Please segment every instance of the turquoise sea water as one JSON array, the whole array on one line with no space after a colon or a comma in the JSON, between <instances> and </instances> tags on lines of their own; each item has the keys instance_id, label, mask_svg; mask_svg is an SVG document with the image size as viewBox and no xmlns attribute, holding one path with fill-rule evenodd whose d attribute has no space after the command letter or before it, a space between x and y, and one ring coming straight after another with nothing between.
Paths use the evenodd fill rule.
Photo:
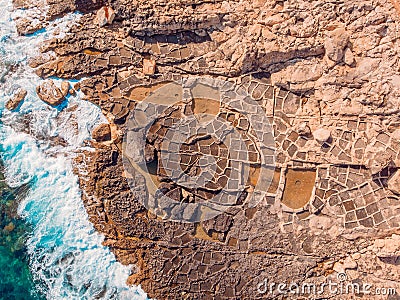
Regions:
<instances>
[{"instance_id":1,"label":"turquoise sea water","mask_svg":"<svg viewBox=\"0 0 400 300\"><path fill-rule=\"evenodd\" d=\"M12 12L11 0L0 0L0 154L4 167L0 172L4 177L0 178L1 203L0 248L0 299L87 299L147 299L145 293L138 287L126 286L126 280L131 272L131 267L121 265L107 247L102 246L104 237L93 229L83 205L77 177L73 171L72 161L76 152L85 148L85 140L90 139L92 128L106 121L99 108L80 99L80 95L69 97L63 109L50 107L38 99L35 89L41 81L27 65L28 58L36 54L40 42L53 36L53 32L62 35L67 25L80 17L75 14L67 16L50 24L46 29L27 37L17 36L12 16L28 13L24 11ZM21 106L11 113L3 107L19 86L26 89L28 94ZM66 141L66 145L58 145L50 142L55 137L60 137Z\"/></svg>"},{"instance_id":2,"label":"turquoise sea water","mask_svg":"<svg viewBox=\"0 0 400 300\"><path fill-rule=\"evenodd\" d=\"M9 187L6 183L4 177L4 166L0 160L0 209L1 213L0 218L0 278L3 278L0 282L0 299L44 299L36 291L29 265L25 244L28 236L31 231L31 227L23 219L18 216L17 209L18 202L24 197L29 190L29 184L20 187L15 189Z\"/></svg>"}]
</instances>

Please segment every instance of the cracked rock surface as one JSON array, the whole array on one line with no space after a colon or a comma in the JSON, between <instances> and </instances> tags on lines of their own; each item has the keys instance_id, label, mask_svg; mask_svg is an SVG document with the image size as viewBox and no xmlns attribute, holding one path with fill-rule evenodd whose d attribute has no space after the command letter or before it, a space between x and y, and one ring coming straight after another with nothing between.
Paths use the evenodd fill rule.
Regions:
<instances>
[{"instance_id":1,"label":"cracked rock surface","mask_svg":"<svg viewBox=\"0 0 400 300\"><path fill-rule=\"evenodd\" d=\"M74 10L84 14L65 37L46 41L41 48L42 54L30 63L40 77L46 78L81 79L80 88L87 100L101 107L110 124L96 130L91 145L95 150L82 153L76 160L83 200L90 219L97 230L105 235L105 243L122 263L136 265L128 284L140 284L150 297L162 299L300 299L298 295L259 292L263 279L276 283L337 281L337 274L344 273L348 282L366 282L376 287L394 287L400 291L399 258L399 178L400 140L399 1L276 1L272 0L202 1L47 1L48 8L43 20L49 20ZM272 181L262 201L252 208L246 201L254 189L260 152L255 150L258 141L254 138L250 111L244 116L231 108L189 99L172 105L153 125L144 143L146 163L156 163L154 175L161 191L177 201L188 202L205 201L224 186L224 178L229 178L232 160L215 140L208 138L188 142L181 152L183 170L192 175L198 173L199 156L207 154L217 158L219 169L213 183L200 190L186 189L168 179L160 163L161 143L167 130L185 116L198 113L212 113L233 124L246 140L249 163L254 176L244 183L245 191L226 212L210 220L194 223L182 223L162 220L142 205L149 197L147 180L134 169L124 170L122 151L129 115L139 103L170 82L194 78L199 76L228 81L252 96L268 119L273 130L275 157ZM55 105L68 94L69 86L61 90L49 81L42 99ZM364 299L387 299L387 296L360 294ZM14 1L17 8L29 7L29 1ZM37 20L32 16L32 25L23 25L29 33ZM341 299L345 297L327 293L320 296ZM135 177L134 189L128 182ZM301 295L305 300L313 295Z\"/></svg>"}]
</instances>

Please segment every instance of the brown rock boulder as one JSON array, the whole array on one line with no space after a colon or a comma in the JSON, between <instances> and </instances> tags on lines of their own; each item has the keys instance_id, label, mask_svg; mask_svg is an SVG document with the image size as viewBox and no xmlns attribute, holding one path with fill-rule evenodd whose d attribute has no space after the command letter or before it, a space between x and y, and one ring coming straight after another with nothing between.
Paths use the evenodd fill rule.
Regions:
<instances>
[{"instance_id":1,"label":"brown rock boulder","mask_svg":"<svg viewBox=\"0 0 400 300\"><path fill-rule=\"evenodd\" d=\"M70 85L68 81L63 81L61 84L61 92L64 97L65 98L68 94L70 90Z\"/></svg>"},{"instance_id":2,"label":"brown rock boulder","mask_svg":"<svg viewBox=\"0 0 400 300\"><path fill-rule=\"evenodd\" d=\"M28 35L33 33L43 28L43 24L40 22L36 20L24 18L19 18L21 19L16 20L16 25L17 31L19 35Z\"/></svg>"},{"instance_id":3,"label":"brown rock boulder","mask_svg":"<svg viewBox=\"0 0 400 300\"><path fill-rule=\"evenodd\" d=\"M107 24L112 24L113 21L115 17L115 13L113 9L112 8L108 6L104 6L98 10L97 15L96 14L98 25L101 27L105 26Z\"/></svg>"},{"instance_id":4,"label":"brown rock boulder","mask_svg":"<svg viewBox=\"0 0 400 300\"><path fill-rule=\"evenodd\" d=\"M6 103L6 108L9 110L15 110L19 105L25 98L27 94L27 92L25 89L21 88L19 88L14 94L12 98Z\"/></svg>"},{"instance_id":5,"label":"brown rock boulder","mask_svg":"<svg viewBox=\"0 0 400 300\"><path fill-rule=\"evenodd\" d=\"M40 99L50 105L55 106L59 105L60 104L64 101L66 96L68 95L69 87L69 83L64 81L61 85L61 89L56 86L53 80L46 80L48 81L44 81L41 85L37 86L36 91Z\"/></svg>"},{"instance_id":6,"label":"brown rock boulder","mask_svg":"<svg viewBox=\"0 0 400 300\"><path fill-rule=\"evenodd\" d=\"M325 45L326 56L331 60L335 62L339 62L343 59L345 51L345 49L348 43L349 39L349 35L347 31L343 28L337 28L327 34L327 38L325 40Z\"/></svg>"},{"instance_id":7,"label":"brown rock boulder","mask_svg":"<svg viewBox=\"0 0 400 300\"><path fill-rule=\"evenodd\" d=\"M92 138L96 140L98 142L102 142L111 140L111 129L109 124L102 124L97 127L96 127L92 133Z\"/></svg>"},{"instance_id":8,"label":"brown rock boulder","mask_svg":"<svg viewBox=\"0 0 400 300\"><path fill-rule=\"evenodd\" d=\"M331 133L328 129L324 128L319 128L313 132L313 135L316 140L321 143L327 142L329 141L331 137Z\"/></svg>"}]
</instances>

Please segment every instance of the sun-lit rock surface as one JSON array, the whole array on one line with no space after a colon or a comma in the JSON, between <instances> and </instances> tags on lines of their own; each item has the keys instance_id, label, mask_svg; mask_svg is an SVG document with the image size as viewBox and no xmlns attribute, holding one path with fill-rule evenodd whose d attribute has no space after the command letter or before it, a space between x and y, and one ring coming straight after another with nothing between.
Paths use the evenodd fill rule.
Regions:
<instances>
[{"instance_id":1,"label":"sun-lit rock surface","mask_svg":"<svg viewBox=\"0 0 400 300\"><path fill-rule=\"evenodd\" d=\"M91 220L97 230L105 234L105 241L122 263L136 265L128 283L140 284L149 295L158 299L263 299L276 297L259 293L258 286L266 278L274 282L319 282L346 271L347 279L400 289L397 263L397 249L399 222L398 167L400 142L397 130L399 126L400 85L398 27L400 22L397 1L213 1L130 1L119 0L109 3L99 1L51 2L46 16L47 20L77 9L85 14L64 38L50 40L42 45L42 54L33 64L39 77L85 78L79 85L87 100L99 105L110 122L110 134L101 132L98 140L111 139L113 143L92 143L96 151L82 153L80 161L82 197ZM238 87L231 95L241 90L251 95L271 123L275 147L275 164L265 198L254 208L246 202L256 185L260 151L252 151L257 143L250 120L256 112L248 110L245 116L228 106L212 103L212 92L205 102L173 88L166 95L186 100L172 104L150 129L150 136L136 144L144 147L146 163L153 164L151 177L163 193L176 200L188 203L207 200L209 195L219 191L230 174L229 159L222 146L210 138L191 141L182 152L182 167L189 175L197 174L198 156L209 154L217 157L220 169L211 184L200 191L187 189L169 180L160 164L160 155L166 130L183 117L200 112L218 116L233 125L245 137L251 171L244 192L227 212L213 219L196 223L181 223L162 220L141 205L148 197L150 187L139 171L123 169L122 157L123 139L131 113L139 103L171 82L199 76L226 80ZM64 92L51 87L57 104ZM137 177L137 184L133 190L127 182ZM113 9L114 19L104 9L107 4Z\"/></svg>"}]
</instances>

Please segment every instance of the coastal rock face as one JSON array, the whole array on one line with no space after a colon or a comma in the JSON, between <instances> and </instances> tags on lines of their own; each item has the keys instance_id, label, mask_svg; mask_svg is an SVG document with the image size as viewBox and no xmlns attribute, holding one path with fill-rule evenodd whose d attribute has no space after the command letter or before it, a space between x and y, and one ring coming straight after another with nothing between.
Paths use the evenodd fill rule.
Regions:
<instances>
[{"instance_id":1,"label":"coastal rock face","mask_svg":"<svg viewBox=\"0 0 400 300\"><path fill-rule=\"evenodd\" d=\"M87 100L101 107L111 126L112 143L92 143L94 150L82 153L76 162L82 190L82 197L90 219L97 230L105 235L105 243L122 263L136 265L128 283L140 284L150 297L161 299L266 299L300 298L267 291L263 282L291 283L338 281L365 282L374 286L400 289L397 261L397 234L400 228L399 197L396 188L400 155L399 122L400 89L398 28L400 20L397 1L346 1L342 2L306 1L156 1L133 1L118 0L111 3L76 1L61 11L59 0L50 5L48 18L76 9L85 13L65 37L46 41L41 47L42 53L56 53L45 61L41 55L36 62L36 72L40 77L83 78L80 87ZM218 193L233 176L235 159L249 165L249 177L242 182L243 191L229 209L214 218L193 223L171 221L146 208L151 200L162 202L163 194L181 203L201 203ZM166 133L183 119L202 114L214 116L235 128L245 142L243 148L236 142L227 147L211 136L193 137L188 130L187 139L178 149ZM151 99L158 99L165 108L148 128L148 134L136 142L130 153L137 163L149 164L149 175L139 168L127 168L123 151L133 121L145 120L144 114L130 119L131 113L151 111ZM271 181L261 202L251 205L252 194L257 187L262 156L269 151L258 148L260 138L255 134L262 124L261 114L270 122L274 148L273 168L269 168ZM215 176L201 189L187 188L162 166L173 162L189 176L196 177L201 166L215 166ZM194 82L197 77L226 82L219 87L228 100L215 103L215 89L200 93L195 84L189 89L179 89L172 82ZM58 104L65 95L51 80L37 88L41 100ZM107 4L116 13L113 22L99 28L96 12ZM253 106L230 100L248 94L257 104ZM166 149L179 155L179 161L161 161ZM186 217L201 214L187 206L184 212L171 210L169 216L179 212ZM108 137L108 129L102 128L94 131L95 141ZM149 177L160 192L153 199ZM333 297L327 293L319 296Z\"/></svg>"}]
</instances>

